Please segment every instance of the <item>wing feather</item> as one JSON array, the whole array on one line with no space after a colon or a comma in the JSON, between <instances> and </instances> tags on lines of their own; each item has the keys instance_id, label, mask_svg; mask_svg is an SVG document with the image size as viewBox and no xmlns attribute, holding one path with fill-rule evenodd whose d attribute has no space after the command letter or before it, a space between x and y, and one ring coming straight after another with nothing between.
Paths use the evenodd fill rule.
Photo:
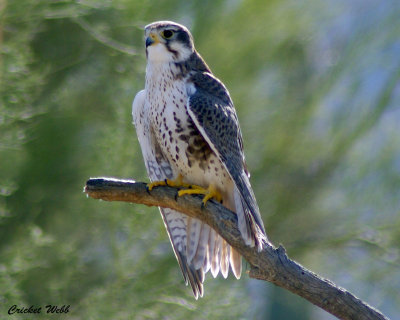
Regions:
<instances>
[{"instance_id":1,"label":"wing feather","mask_svg":"<svg viewBox=\"0 0 400 320\"><path fill-rule=\"evenodd\" d=\"M189 79L187 89L189 96L187 108L189 114L198 129L223 164L233 180L240 195L243 208L238 214L243 214L246 221L246 226L239 226L241 232L247 230L250 225L252 235L260 250L263 242L267 240L264 227L256 200L252 190L245 165L245 161L242 146L242 140L241 133L236 113L228 91L222 83L209 72L195 72ZM246 234L242 234L246 240Z\"/></svg>"}]
</instances>

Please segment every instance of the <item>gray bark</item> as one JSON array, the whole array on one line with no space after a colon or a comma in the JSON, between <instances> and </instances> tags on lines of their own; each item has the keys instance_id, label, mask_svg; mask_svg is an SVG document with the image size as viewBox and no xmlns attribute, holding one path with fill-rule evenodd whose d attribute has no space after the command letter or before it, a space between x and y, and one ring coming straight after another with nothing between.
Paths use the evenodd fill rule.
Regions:
<instances>
[{"instance_id":1,"label":"gray bark","mask_svg":"<svg viewBox=\"0 0 400 320\"><path fill-rule=\"evenodd\" d=\"M110 201L121 201L171 208L201 220L208 224L216 231L247 260L250 266L249 276L261 280L267 281L284 288L318 306L340 319L359 319L363 320L382 319L389 320L381 312L370 306L346 290L339 287L329 280L323 278L290 259L282 245L277 248L268 243L260 253L254 248L246 246L238 229L236 214L227 209L220 204L211 200L203 208L202 204L202 197L197 195L188 195L177 197L178 189L166 186L156 187L148 193L145 183L132 181L101 178L87 180L85 191L92 198Z\"/></svg>"}]
</instances>

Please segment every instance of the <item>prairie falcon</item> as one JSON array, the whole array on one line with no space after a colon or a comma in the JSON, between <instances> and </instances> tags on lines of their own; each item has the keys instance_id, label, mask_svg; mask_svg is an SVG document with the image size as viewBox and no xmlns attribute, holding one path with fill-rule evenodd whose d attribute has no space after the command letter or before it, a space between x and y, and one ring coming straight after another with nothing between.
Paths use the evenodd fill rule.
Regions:
<instances>
[{"instance_id":1,"label":"prairie falcon","mask_svg":"<svg viewBox=\"0 0 400 320\"><path fill-rule=\"evenodd\" d=\"M147 62L145 88L136 95L132 108L133 121L135 125L145 164L150 179L149 190L155 186L166 184L183 187L192 186L180 190L178 196L194 193L204 195L203 204L211 198L222 201L223 205L237 214L240 232L246 244L250 246L256 246L260 250L267 239L255 197L250 184L244 156L242 138L237 116L228 91L222 82L213 75L210 69L195 49L192 36L186 27L170 21L159 21L145 26L146 50ZM212 229L206 224L171 209L159 208L175 254L182 271L186 284L190 283L196 299L203 294L204 274L210 270L214 278L220 272L226 279L230 265L234 275L239 279L241 272L241 256L231 247Z\"/></svg>"}]
</instances>

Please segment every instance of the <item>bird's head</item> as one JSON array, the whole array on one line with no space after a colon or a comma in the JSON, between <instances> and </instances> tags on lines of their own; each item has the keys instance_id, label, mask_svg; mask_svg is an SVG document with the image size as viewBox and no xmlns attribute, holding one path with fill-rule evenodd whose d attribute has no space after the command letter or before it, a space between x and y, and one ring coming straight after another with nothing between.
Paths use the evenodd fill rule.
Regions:
<instances>
[{"instance_id":1,"label":"bird's head","mask_svg":"<svg viewBox=\"0 0 400 320\"><path fill-rule=\"evenodd\" d=\"M149 62L180 62L186 60L194 51L194 45L192 36L187 28L177 23L169 21L160 21L149 24L145 28L146 55Z\"/></svg>"}]
</instances>

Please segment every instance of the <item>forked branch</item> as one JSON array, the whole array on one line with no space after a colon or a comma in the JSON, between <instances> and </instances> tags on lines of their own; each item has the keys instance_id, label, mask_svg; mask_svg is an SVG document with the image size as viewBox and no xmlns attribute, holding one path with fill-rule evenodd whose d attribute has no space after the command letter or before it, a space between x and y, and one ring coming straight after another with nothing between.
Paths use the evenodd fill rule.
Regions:
<instances>
[{"instance_id":1,"label":"forked branch","mask_svg":"<svg viewBox=\"0 0 400 320\"><path fill-rule=\"evenodd\" d=\"M155 187L151 192L147 191L145 183L132 181L103 178L95 178L87 181L85 191L90 197L109 201L120 201L171 208L195 218L199 219L211 226L215 230L249 262L250 268L249 277L271 282L280 287L284 288L318 306L340 319L358 319L362 320L383 319L389 320L382 313L362 301L346 290L308 270L288 257L282 245L275 249L272 245L267 244L260 253L257 249L246 246L238 230L236 214L214 201L209 201L206 206L202 207L201 195L187 195L177 198L177 189L169 186Z\"/></svg>"}]
</instances>

